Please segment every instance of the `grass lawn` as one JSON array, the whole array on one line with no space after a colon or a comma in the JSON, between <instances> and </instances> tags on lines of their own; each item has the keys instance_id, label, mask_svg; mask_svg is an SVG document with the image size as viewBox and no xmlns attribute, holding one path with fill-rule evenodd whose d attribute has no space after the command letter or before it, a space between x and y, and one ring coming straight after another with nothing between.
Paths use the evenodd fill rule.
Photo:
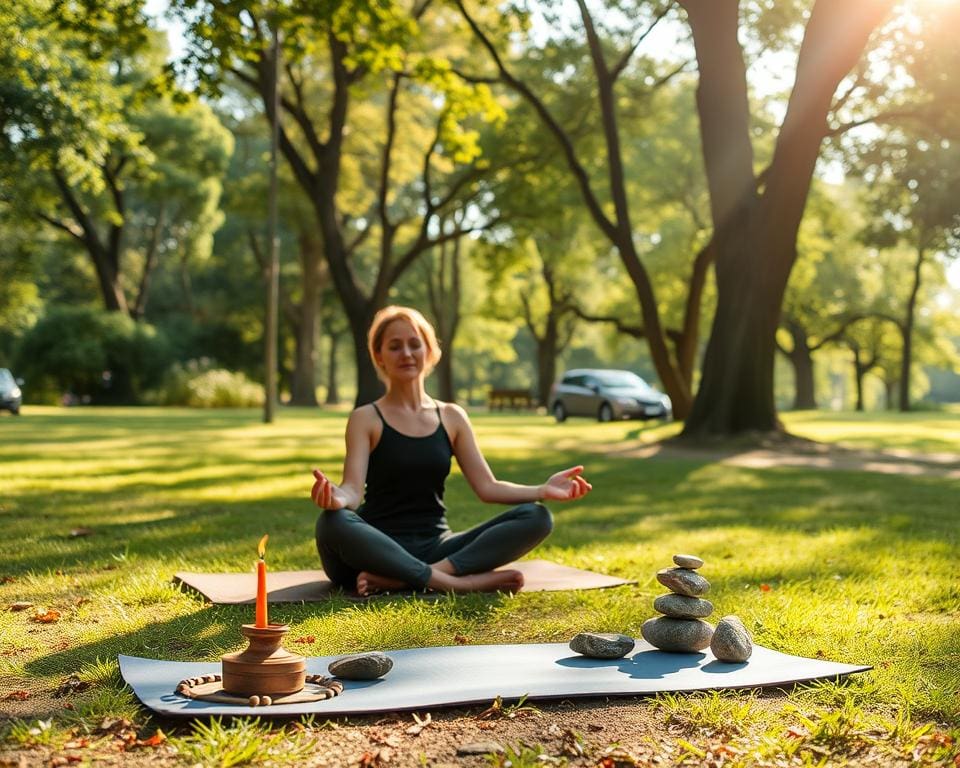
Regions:
<instances>
[{"instance_id":1,"label":"grass lawn","mask_svg":"<svg viewBox=\"0 0 960 768\"><path fill-rule=\"evenodd\" d=\"M630 457L638 446L669 434L677 428L570 420L560 426L543 416L505 414L474 417L481 445L499 477L532 483L565 466L583 462L595 491L583 502L553 506L557 527L535 556L638 580L638 586L589 592L450 597L435 601L384 600L358 606L339 599L321 605L271 607L271 619L291 624L290 640L314 638L294 648L312 655L448 644L565 641L583 629L637 635L662 589L653 576L676 551L702 555L718 617L738 613L759 643L787 653L875 665L844 684L823 684L781 693L672 696L498 711L508 755L471 758L470 765L644 765L648 762L700 765L960 764L960 585L957 578L960 482L943 478L790 468L746 469L695 456ZM155 764L453 764L452 752L409 745L414 736L383 734L390 726L371 719L269 725L244 721L183 726L152 720L119 681L117 653L181 660L213 660L241 645L237 626L252 616L250 608L212 606L170 584L175 570L250 570L259 536L270 533L268 560L274 569L317 568L310 469L319 465L339 478L345 414L285 408L274 425L262 425L256 411L28 408L21 418L0 420L0 765L126 760ZM786 417L790 428L800 435L859 447L939 452L960 450L960 412L909 415L799 414ZM491 515L456 473L446 486L451 525L458 530ZM607 706L619 706L617 720L596 732L558 728L586 710L599 719ZM478 721L476 708L435 715L438 733ZM539 730L513 731L512 720L537 721ZM632 717L643 724L643 737L630 737L626 724ZM33 604L21 611L6 610L16 602Z\"/></svg>"}]
</instances>

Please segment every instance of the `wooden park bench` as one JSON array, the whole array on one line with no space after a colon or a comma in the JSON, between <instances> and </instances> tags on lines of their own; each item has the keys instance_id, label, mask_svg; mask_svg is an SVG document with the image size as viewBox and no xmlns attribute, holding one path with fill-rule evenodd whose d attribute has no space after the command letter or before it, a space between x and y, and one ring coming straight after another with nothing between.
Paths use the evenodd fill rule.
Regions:
<instances>
[{"instance_id":1,"label":"wooden park bench","mask_svg":"<svg viewBox=\"0 0 960 768\"><path fill-rule=\"evenodd\" d=\"M535 399L527 389L491 388L488 397L488 406L490 410L502 410L505 408L509 408L513 410L535 408L536 404Z\"/></svg>"}]
</instances>

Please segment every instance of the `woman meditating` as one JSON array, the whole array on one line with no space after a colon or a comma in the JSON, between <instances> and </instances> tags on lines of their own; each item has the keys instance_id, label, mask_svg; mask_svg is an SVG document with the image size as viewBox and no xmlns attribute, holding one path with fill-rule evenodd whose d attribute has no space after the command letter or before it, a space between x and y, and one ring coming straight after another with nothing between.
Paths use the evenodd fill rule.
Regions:
<instances>
[{"instance_id":1,"label":"woman meditating","mask_svg":"<svg viewBox=\"0 0 960 768\"><path fill-rule=\"evenodd\" d=\"M334 583L366 595L382 589L409 588L462 592L522 589L524 576L517 570L493 570L529 552L552 531L552 516L541 501L579 499L591 489L579 465L554 474L540 486L521 485L496 479L479 449L467 413L456 404L439 402L426 395L423 382L441 356L434 329L417 310L391 305L376 314L368 335L368 350L387 391L379 400L353 410L346 427L346 453L342 481L338 486L319 470L314 470L313 501L324 510L317 521L316 542L324 570ZM443 494L453 455L474 492L483 502L520 505L466 531L453 534L446 521Z\"/></svg>"}]
</instances>

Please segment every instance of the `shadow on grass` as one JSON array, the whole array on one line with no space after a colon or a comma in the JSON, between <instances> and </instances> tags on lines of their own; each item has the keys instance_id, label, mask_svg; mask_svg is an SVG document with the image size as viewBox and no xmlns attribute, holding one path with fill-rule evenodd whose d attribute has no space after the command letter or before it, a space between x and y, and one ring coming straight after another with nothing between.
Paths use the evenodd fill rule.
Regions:
<instances>
[{"instance_id":1,"label":"shadow on grass","mask_svg":"<svg viewBox=\"0 0 960 768\"><path fill-rule=\"evenodd\" d=\"M583 501L551 504L557 524L547 545L562 548L623 544L686 530L736 531L746 528L765 532L773 546L781 533L814 535L839 529L861 530L860 547L881 546L892 537L908 541L941 542L955 526L957 516L950 503L958 485L935 478L888 476L843 471L821 472L801 468L753 469L726 467L705 460L679 459L648 461L593 456L586 469L595 490ZM298 459L277 457L235 471L240 480L254 485L303 475L303 496L279 498L267 491L262 498L231 500L229 454L220 453L220 470L211 475L173 481L160 458L138 473L125 468L107 473L125 479L104 491L21 491L0 509L0 534L3 538L3 575L83 568L110 561L111 553L122 551L130 555L173 554L186 568L204 571L212 544L247 567L247 544L268 530L277 553L311 541L317 512L308 499L310 476ZM477 501L461 476L448 481L448 517L454 530L466 529L496 513L498 508ZM567 458L545 455L530 459L492 462L501 476L536 482L561 466ZM280 555L276 568L314 568L318 566L311 545L307 555ZM71 538L69 530L78 524L95 529L93 537ZM24 537L24 511L29 511L31 526ZM208 498L220 488L222 498ZM190 461L171 457L174 464Z\"/></svg>"}]
</instances>

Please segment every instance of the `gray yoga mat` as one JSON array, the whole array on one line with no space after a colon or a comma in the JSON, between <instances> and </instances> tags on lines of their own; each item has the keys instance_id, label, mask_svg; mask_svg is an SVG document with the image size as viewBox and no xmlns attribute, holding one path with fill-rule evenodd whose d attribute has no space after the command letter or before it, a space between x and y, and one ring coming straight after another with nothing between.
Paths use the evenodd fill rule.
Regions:
<instances>
[{"instance_id":1,"label":"gray yoga mat","mask_svg":"<svg viewBox=\"0 0 960 768\"><path fill-rule=\"evenodd\" d=\"M710 653L675 654L660 652L640 639L634 652L622 660L593 660L573 653L565 643L431 647L386 652L395 661L391 673L376 681L345 681L342 695L318 702L257 707L224 705L188 699L173 693L179 680L220 671L218 662L170 662L126 656L119 656L120 672L142 703L160 714L171 716L232 715L286 716L313 713L332 715L412 710L490 702L497 697L539 699L648 694L661 692L778 686L866 671L872 667L790 656L757 645L749 662L737 664L717 662ZM326 674L328 664L338 656L307 658L307 673Z\"/></svg>"}]
</instances>

